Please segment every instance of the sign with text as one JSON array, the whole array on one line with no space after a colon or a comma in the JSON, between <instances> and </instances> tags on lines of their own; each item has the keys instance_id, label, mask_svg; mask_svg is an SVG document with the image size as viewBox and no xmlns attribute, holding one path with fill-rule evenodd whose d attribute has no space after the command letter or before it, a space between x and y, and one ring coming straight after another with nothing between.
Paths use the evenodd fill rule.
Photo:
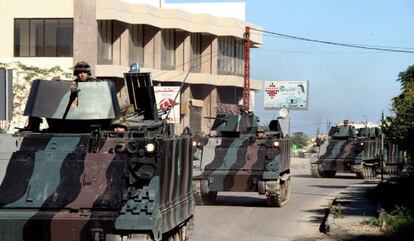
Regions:
<instances>
[{"instance_id":1,"label":"sign with text","mask_svg":"<svg viewBox=\"0 0 414 241\"><path fill-rule=\"evenodd\" d=\"M168 108L169 106L173 106L169 114L167 122L170 123L180 123L180 94L178 94L180 87L176 86L154 86L155 98L156 98L157 106L159 110L164 110ZM165 113L162 117L163 118L167 117ZM175 98L175 102L174 104L174 100Z\"/></svg>"},{"instance_id":2,"label":"sign with text","mask_svg":"<svg viewBox=\"0 0 414 241\"><path fill-rule=\"evenodd\" d=\"M283 108L291 110L308 110L308 81L264 81L264 109L281 109Z\"/></svg>"}]
</instances>

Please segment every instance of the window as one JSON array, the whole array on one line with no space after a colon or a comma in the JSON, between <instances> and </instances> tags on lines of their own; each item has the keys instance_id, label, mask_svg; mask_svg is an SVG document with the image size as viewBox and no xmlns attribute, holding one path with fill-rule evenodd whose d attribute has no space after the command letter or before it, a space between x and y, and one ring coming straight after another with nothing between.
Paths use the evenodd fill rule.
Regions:
<instances>
[{"instance_id":1,"label":"window","mask_svg":"<svg viewBox=\"0 0 414 241\"><path fill-rule=\"evenodd\" d=\"M243 40L238 40L233 37L219 37L218 40L218 73L221 74L244 75L244 70L243 68L244 64L244 47Z\"/></svg>"},{"instance_id":2,"label":"window","mask_svg":"<svg viewBox=\"0 0 414 241\"><path fill-rule=\"evenodd\" d=\"M161 69L166 70L176 69L175 68L175 30L173 29L163 29L162 32L162 37L161 64Z\"/></svg>"},{"instance_id":3,"label":"window","mask_svg":"<svg viewBox=\"0 0 414 241\"><path fill-rule=\"evenodd\" d=\"M143 67L144 61L144 31L144 26L142 25L130 25L129 28L129 37L130 35L129 44L129 63L130 65L137 62L139 63L140 67Z\"/></svg>"},{"instance_id":4,"label":"window","mask_svg":"<svg viewBox=\"0 0 414 241\"><path fill-rule=\"evenodd\" d=\"M73 57L73 19L14 19L14 57Z\"/></svg>"},{"instance_id":5,"label":"window","mask_svg":"<svg viewBox=\"0 0 414 241\"><path fill-rule=\"evenodd\" d=\"M113 22L110 20L104 20L102 21L98 21L98 51L97 63L100 64L112 64L113 54L112 50L113 42Z\"/></svg>"},{"instance_id":6,"label":"window","mask_svg":"<svg viewBox=\"0 0 414 241\"><path fill-rule=\"evenodd\" d=\"M236 57L235 68L235 74L241 76L245 75L244 74L244 41L242 40L236 40L236 53L235 59Z\"/></svg>"},{"instance_id":7,"label":"window","mask_svg":"<svg viewBox=\"0 0 414 241\"><path fill-rule=\"evenodd\" d=\"M201 33L191 33L190 39L191 45L191 72L200 72L201 70L202 59L201 52Z\"/></svg>"}]
</instances>

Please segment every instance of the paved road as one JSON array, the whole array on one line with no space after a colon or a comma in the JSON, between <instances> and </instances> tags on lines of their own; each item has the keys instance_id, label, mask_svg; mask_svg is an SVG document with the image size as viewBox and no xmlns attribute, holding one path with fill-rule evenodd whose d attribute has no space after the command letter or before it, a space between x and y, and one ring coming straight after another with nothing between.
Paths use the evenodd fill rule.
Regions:
<instances>
[{"instance_id":1,"label":"paved road","mask_svg":"<svg viewBox=\"0 0 414 241\"><path fill-rule=\"evenodd\" d=\"M193 240L196 241L270 241L289 240L293 238L315 236L319 235L319 227L328 203L342 190L350 185L363 182L363 180L356 179L354 174L339 174L336 178L330 179L323 179L313 178L310 176L309 163L306 159L294 159L292 162L292 193L290 202L282 208L270 208L266 207L266 201L264 197L257 194L249 193L219 193L216 206L197 206L195 214L195 224Z\"/></svg>"}]
</instances>

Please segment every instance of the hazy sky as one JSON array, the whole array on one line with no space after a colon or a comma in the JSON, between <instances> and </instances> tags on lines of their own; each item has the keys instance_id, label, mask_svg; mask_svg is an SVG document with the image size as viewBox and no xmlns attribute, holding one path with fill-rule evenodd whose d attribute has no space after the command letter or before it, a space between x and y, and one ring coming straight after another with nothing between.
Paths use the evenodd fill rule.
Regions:
<instances>
[{"instance_id":1,"label":"hazy sky","mask_svg":"<svg viewBox=\"0 0 414 241\"><path fill-rule=\"evenodd\" d=\"M262 48L252 50L251 59L251 78L262 80L309 80L309 111L291 112L291 120L292 131L304 131L310 134L315 134L318 127L325 133L327 121L335 122L345 119L359 121L367 119L376 122L380 119L381 111L389 112L391 98L399 93L400 85L396 80L399 72L414 64L414 54L381 52L377 51L339 47L269 36L265 34ZM277 0L247 0L247 21L260 26L269 31L309 38L335 42L391 47L403 47L414 52L414 1L410 0ZM263 93L256 95L255 111L264 123L277 116L277 111L263 110ZM167 2L232 2L230 1L201 1L167 0Z\"/></svg>"}]
</instances>

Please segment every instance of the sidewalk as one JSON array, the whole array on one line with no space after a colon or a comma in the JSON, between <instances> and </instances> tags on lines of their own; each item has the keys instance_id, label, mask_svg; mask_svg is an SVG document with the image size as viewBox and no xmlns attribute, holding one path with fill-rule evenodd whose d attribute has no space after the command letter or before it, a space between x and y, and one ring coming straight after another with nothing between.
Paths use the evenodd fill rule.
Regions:
<instances>
[{"instance_id":1,"label":"sidewalk","mask_svg":"<svg viewBox=\"0 0 414 241\"><path fill-rule=\"evenodd\" d=\"M360 184L354 185L347 188L338 195L333 202L324 224L322 224L322 229L328 235L321 240L384 240L385 238L378 228L368 225L361 224L363 221L373 217L378 217L378 210L380 209L379 205L371 200L370 197L379 182L378 180L370 180Z\"/></svg>"}]
</instances>

